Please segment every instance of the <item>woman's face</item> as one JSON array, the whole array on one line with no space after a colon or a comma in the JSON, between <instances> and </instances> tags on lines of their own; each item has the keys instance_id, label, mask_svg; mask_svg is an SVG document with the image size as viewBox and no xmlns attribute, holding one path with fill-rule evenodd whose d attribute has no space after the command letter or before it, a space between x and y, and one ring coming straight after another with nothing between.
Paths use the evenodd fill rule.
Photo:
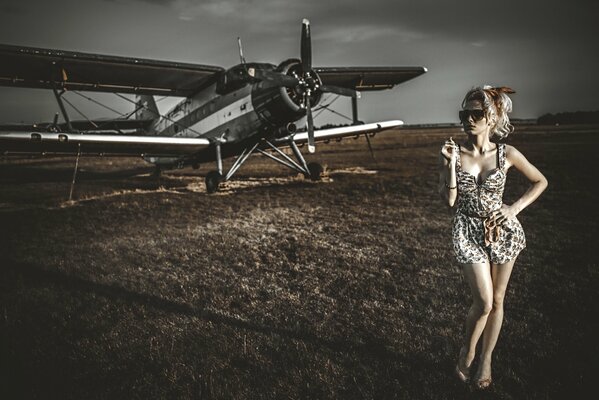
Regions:
<instances>
[{"instance_id":1,"label":"woman's face","mask_svg":"<svg viewBox=\"0 0 599 400\"><path fill-rule=\"evenodd\" d=\"M465 132L472 135L478 135L488 133L489 129L488 121L486 117L482 102L478 100L468 100L460 114L460 118Z\"/></svg>"}]
</instances>

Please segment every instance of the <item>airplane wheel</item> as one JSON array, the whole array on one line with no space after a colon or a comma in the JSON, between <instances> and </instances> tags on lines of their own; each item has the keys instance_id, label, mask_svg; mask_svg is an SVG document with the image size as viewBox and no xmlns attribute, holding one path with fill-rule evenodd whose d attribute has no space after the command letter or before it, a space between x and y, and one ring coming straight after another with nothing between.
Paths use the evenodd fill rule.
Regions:
<instances>
[{"instance_id":1,"label":"airplane wheel","mask_svg":"<svg viewBox=\"0 0 599 400\"><path fill-rule=\"evenodd\" d=\"M217 172L219 171L210 171L207 175L205 179L207 193L213 193L217 191L218 191L219 185L222 179L222 175Z\"/></svg>"},{"instance_id":2,"label":"airplane wheel","mask_svg":"<svg viewBox=\"0 0 599 400\"><path fill-rule=\"evenodd\" d=\"M307 166L310 173L309 178L313 181L317 181L321 180L323 171L324 171L322 166L318 163L314 162L310 162Z\"/></svg>"},{"instance_id":3,"label":"airplane wheel","mask_svg":"<svg viewBox=\"0 0 599 400\"><path fill-rule=\"evenodd\" d=\"M155 178L160 178L161 176L161 172L162 172L160 167L156 166L155 166L154 170L151 174L152 177Z\"/></svg>"}]
</instances>

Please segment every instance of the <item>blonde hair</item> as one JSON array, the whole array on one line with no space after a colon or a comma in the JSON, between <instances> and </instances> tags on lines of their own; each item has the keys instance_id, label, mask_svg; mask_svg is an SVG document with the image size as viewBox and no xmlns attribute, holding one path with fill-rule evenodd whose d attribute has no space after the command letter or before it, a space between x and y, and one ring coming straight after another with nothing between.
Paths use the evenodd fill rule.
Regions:
<instances>
[{"instance_id":1,"label":"blonde hair","mask_svg":"<svg viewBox=\"0 0 599 400\"><path fill-rule=\"evenodd\" d=\"M477 87L470 90L466 95L462 103L462 108L465 108L467 102L473 100L481 101L487 120L494 122L491 128L492 135L502 139L506 138L515 129L510 122L508 115L512 110L512 101L508 95L516 92L508 87L493 87L485 84L483 87Z\"/></svg>"}]
</instances>

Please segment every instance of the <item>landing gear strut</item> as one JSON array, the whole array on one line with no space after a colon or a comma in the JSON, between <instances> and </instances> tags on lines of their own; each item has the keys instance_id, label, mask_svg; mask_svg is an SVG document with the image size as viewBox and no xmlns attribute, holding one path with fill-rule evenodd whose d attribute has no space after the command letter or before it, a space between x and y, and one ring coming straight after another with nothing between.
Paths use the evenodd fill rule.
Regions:
<instances>
[{"instance_id":1,"label":"landing gear strut","mask_svg":"<svg viewBox=\"0 0 599 400\"><path fill-rule=\"evenodd\" d=\"M323 171L323 167L318 163L315 162L307 163L297 146L292 137L290 137L288 143L294 153L296 160L292 158L279 149L276 145L265 139L246 147L238 157L226 174L223 174L222 160L221 153L220 142L215 143L217 170L210 171L205 179L207 193L213 193L218 191L220 183L228 181L248 158L252 154L256 151L273 160L297 172L301 173L307 178L313 181L321 180ZM265 151L258 146L262 144L270 147L278 156Z\"/></svg>"},{"instance_id":2,"label":"landing gear strut","mask_svg":"<svg viewBox=\"0 0 599 400\"><path fill-rule=\"evenodd\" d=\"M210 171L207 175L205 179L206 189L208 193L213 193L218 191L220 183L223 181L223 171L221 151L221 142L216 140L215 145L216 155L217 171Z\"/></svg>"}]
</instances>

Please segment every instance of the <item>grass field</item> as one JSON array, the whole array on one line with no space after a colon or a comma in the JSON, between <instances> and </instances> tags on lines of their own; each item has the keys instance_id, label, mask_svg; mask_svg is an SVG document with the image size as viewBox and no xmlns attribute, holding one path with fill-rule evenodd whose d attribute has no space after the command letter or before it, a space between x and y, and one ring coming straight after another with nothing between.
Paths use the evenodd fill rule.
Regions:
<instances>
[{"instance_id":1,"label":"grass field","mask_svg":"<svg viewBox=\"0 0 599 400\"><path fill-rule=\"evenodd\" d=\"M74 159L0 159L0 399L54 399L263 399L455 399L460 398L525 399L581 398L584 390L593 388L599 367L599 279L597 259L592 253L599 243L597 160L599 128L528 128L509 139L548 177L549 187L539 200L518 216L527 234L528 246L518 258L506 296L505 322L494 356L493 387L481 394L460 383L453 374L470 297L451 249L450 214L437 196L437 153L446 136L460 137L459 131L404 130L379 134L372 140L376 159L371 159L364 138L319 146L315 159L327 165L327 177L319 183L308 182L263 158L254 157L222 191L212 196L204 193L203 176L212 166L174 171L157 178L136 174L148 166L140 160L83 158L73 201L67 202ZM510 203L526 190L527 182L515 172L509 174L505 202Z\"/></svg>"}]
</instances>

